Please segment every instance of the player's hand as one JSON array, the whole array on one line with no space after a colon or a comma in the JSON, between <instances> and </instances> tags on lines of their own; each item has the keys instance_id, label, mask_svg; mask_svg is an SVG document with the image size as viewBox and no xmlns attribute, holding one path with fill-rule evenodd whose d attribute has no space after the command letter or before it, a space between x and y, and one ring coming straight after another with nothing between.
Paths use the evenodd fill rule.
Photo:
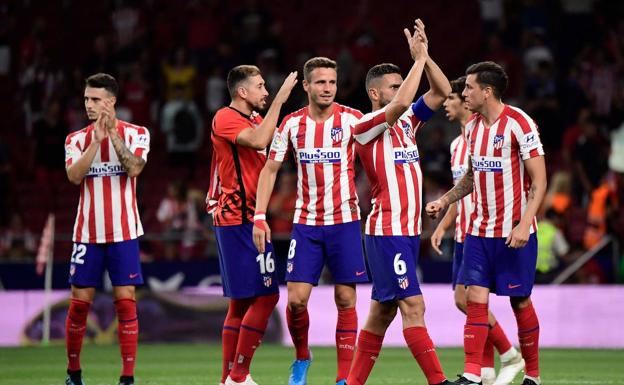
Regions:
<instances>
[{"instance_id":1,"label":"player's hand","mask_svg":"<svg viewBox=\"0 0 624 385\"><path fill-rule=\"evenodd\" d=\"M95 129L93 131L93 136L92 138L95 143L99 143L107 136L107 132L104 126L104 121L105 117L101 114L100 114L94 124Z\"/></svg>"},{"instance_id":2,"label":"player's hand","mask_svg":"<svg viewBox=\"0 0 624 385\"><path fill-rule=\"evenodd\" d=\"M103 120L104 126L109 135L110 134L116 132L116 127L115 123L116 119L116 115L113 102L111 98L103 99L103 108L101 112L100 116L103 116Z\"/></svg>"},{"instance_id":3,"label":"player's hand","mask_svg":"<svg viewBox=\"0 0 624 385\"><path fill-rule=\"evenodd\" d=\"M418 25L420 19L416 19L416 24L414 28L414 32L412 33L406 28L404 31L410 50L410 53L414 61L422 59L426 56L426 44L424 44L421 35Z\"/></svg>"},{"instance_id":4,"label":"player's hand","mask_svg":"<svg viewBox=\"0 0 624 385\"><path fill-rule=\"evenodd\" d=\"M448 206L448 204L445 199L440 198L434 201L427 203L425 210L428 216L432 218L432 219L436 219L440 213L444 212Z\"/></svg>"},{"instance_id":5,"label":"player's hand","mask_svg":"<svg viewBox=\"0 0 624 385\"><path fill-rule=\"evenodd\" d=\"M441 242L444 236L445 232L440 226L437 226L430 239L432 248L440 255L444 254L440 248Z\"/></svg>"},{"instance_id":6,"label":"player's hand","mask_svg":"<svg viewBox=\"0 0 624 385\"><path fill-rule=\"evenodd\" d=\"M530 235L530 225L525 225L521 223L513 228L511 232L508 236L506 240L506 246L513 248L520 248L524 247L527 243Z\"/></svg>"},{"instance_id":7,"label":"player's hand","mask_svg":"<svg viewBox=\"0 0 624 385\"><path fill-rule=\"evenodd\" d=\"M428 55L428 39L425 32L425 26L421 19L416 19L414 29L417 33L417 35L419 39L425 46L425 54Z\"/></svg>"},{"instance_id":8,"label":"player's hand","mask_svg":"<svg viewBox=\"0 0 624 385\"><path fill-rule=\"evenodd\" d=\"M253 241L259 253L265 253L265 246L266 242L271 243L271 231L266 220L254 220L254 224L252 232L253 236Z\"/></svg>"},{"instance_id":9,"label":"player's hand","mask_svg":"<svg viewBox=\"0 0 624 385\"><path fill-rule=\"evenodd\" d=\"M294 71L289 74L284 81L282 85L274 98L274 102L282 103L282 104L286 102L292 90L297 83L298 82L297 77L298 72Z\"/></svg>"}]
</instances>

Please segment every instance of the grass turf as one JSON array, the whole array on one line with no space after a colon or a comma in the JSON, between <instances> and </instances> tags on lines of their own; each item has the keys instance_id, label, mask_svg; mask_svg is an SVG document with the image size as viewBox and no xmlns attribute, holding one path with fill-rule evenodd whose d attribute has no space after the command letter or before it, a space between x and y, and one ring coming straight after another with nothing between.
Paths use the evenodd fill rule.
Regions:
<instances>
[{"instance_id":1,"label":"grass turf","mask_svg":"<svg viewBox=\"0 0 624 385\"><path fill-rule=\"evenodd\" d=\"M139 349L136 377L136 385L218 385L221 367L219 345L155 344L151 345L143 344ZM554 384L568 385L581 384L624 384L624 350L542 349L541 354L542 379L543 385ZM64 385L65 371L65 354L63 346L40 347L0 348L0 385ZM367 384L426 384L424 377L407 349L395 348L384 348ZM87 385L116 385L120 368L118 349L115 345L107 346L88 345L83 349L82 360L84 379ZM293 353L292 349L275 345L264 345L258 351L252 365L253 378L261 385L286 385ZM314 347L314 360L308 378L308 385L333 384L335 373L335 349ZM462 370L463 354L461 349L439 348L438 352L447 376L453 377ZM518 375L516 383L520 382L522 375Z\"/></svg>"}]
</instances>

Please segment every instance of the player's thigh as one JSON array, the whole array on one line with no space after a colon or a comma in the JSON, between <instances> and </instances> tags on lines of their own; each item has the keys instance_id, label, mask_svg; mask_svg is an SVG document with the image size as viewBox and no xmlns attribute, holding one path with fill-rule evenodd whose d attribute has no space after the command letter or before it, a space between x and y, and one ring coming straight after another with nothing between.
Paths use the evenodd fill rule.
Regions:
<instances>
[{"instance_id":1,"label":"player's thigh","mask_svg":"<svg viewBox=\"0 0 624 385\"><path fill-rule=\"evenodd\" d=\"M375 236L365 235L365 242L369 265L373 283L372 299L382 302L405 298L421 294L417 276L417 266L419 247L419 237L383 236Z\"/></svg>"},{"instance_id":2,"label":"player's thigh","mask_svg":"<svg viewBox=\"0 0 624 385\"><path fill-rule=\"evenodd\" d=\"M467 235L463 247L463 258L461 267L457 278L466 286L477 286L489 288L493 285L495 271L494 264L494 258L499 238L489 238Z\"/></svg>"},{"instance_id":3,"label":"player's thigh","mask_svg":"<svg viewBox=\"0 0 624 385\"><path fill-rule=\"evenodd\" d=\"M523 248L512 248L500 245L496 260L495 291L498 295L502 295L516 297L527 297L531 294L535 278L535 274L537 257L537 238L535 233L530 235L528 242Z\"/></svg>"},{"instance_id":4,"label":"player's thigh","mask_svg":"<svg viewBox=\"0 0 624 385\"><path fill-rule=\"evenodd\" d=\"M318 283L325 261L322 240L322 231L321 226L311 226L298 224L294 224L287 256L286 281L307 283L316 286Z\"/></svg>"},{"instance_id":5,"label":"player's thigh","mask_svg":"<svg viewBox=\"0 0 624 385\"><path fill-rule=\"evenodd\" d=\"M323 236L327 258L328 267L335 283L360 283L369 281L366 268L362 246L362 242L360 220L351 222L323 227Z\"/></svg>"},{"instance_id":6,"label":"player's thigh","mask_svg":"<svg viewBox=\"0 0 624 385\"><path fill-rule=\"evenodd\" d=\"M276 260L272 244L266 243L264 253L259 253L253 243L252 233L253 225L247 224L233 226L219 226L214 228L218 246L220 267L223 290L226 297L238 299L274 294L278 292L278 284L276 274Z\"/></svg>"},{"instance_id":7,"label":"player's thigh","mask_svg":"<svg viewBox=\"0 0 624 385\"><path fill-rule=\"evenodd\" d=\"M143 279L140 262L140 255L138 239L124 241L107 244L106 251L106 266L113 286L133 286L143 284Z\"/></svg>"},{"instance_id":8,"label":"player's thigh","mask_svg":"<svg viewBox=\"0 0 624 385\"><path fill-rule=\"evenodd\" d=\"M103 275L105 268L105 246L101 244L74 243L70 262L69 277L69 283L79 287L96 287L101 285Z\"/></svg>"}]
</instances>

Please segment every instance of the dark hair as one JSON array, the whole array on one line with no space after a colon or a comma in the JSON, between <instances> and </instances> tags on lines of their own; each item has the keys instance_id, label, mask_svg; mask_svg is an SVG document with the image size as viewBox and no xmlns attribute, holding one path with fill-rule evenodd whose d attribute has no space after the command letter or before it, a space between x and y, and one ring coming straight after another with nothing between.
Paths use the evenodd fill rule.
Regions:
<instances>
[{"instance_id":1,"label":"dark hair","mask_svg":"<svg viewBox=\"0 0 624 385\"><path fill-rule=\"evenodd\" d=\"M308 60L304 65L303 69L304 75L304 79L309 82L309 76L312 71L317 68L331 68L337 71L337 64L335 61L325 57L315 57Z\"/></svg>"},{"instance_id":2,"label":"dark hair","mask_svg":"<svg viewBox=\"0 0 624 385\"><path fill-rule=\"evenodd\" d=\"M390 63L382 63L371 67L366 76L365 85L367 92L370 87L370 83L374 80L380 78L384 75L389 74L400 74L400 69L397 65Z\"/></svg>"},{"instance_id":3,"label":"dark hair","mask_svg":"<svg viewBox=\"0 0 624 385\"><path fill-rule=\"evenodd\" d=\"M251 65L240 65L233 68L228 72L227 77L227 86L231 97L234 98L239 84L243 81L252 76L261 75L261 71L257 66Z\"/></svg>"},{"instance_id":4,"label":"dark hair","mask_svg":"<svg viewBox=\"0 0 624 385\"><path fill-rule=\"evenodd\" d=\"M85 83L85 87L98 88L103 88L114 96L116 97L118 95L119 87L117 82L115 78L109 74L103 73L97 73L86 78Z\"/></svg>"},{"instance_id":5,"label":"dark hair","mask_svg":"<svg viewBox=\"0 0 624 385\"><path fill-rule=\"evenodd\" d=\"M488 61L477 63L468 67L465 75L476 74L476 81L482 86L490 86L493 90L494 96L500 99L507 87L508 83L508 77L503 68L497 63Z\"/></svg>"},{"instance_id":6,"label":"dark hair","mask_svg":"<svg viewBox=\"0 0 624 385\"><path fill-rule=\"evenodd\" d=\"M462 93L465 87L466 77L467 76L462 76L454 80L450 81L451 89L451 93L457 94L457 95L462 101L466 101Z\"/></svg>"}]
</instances>

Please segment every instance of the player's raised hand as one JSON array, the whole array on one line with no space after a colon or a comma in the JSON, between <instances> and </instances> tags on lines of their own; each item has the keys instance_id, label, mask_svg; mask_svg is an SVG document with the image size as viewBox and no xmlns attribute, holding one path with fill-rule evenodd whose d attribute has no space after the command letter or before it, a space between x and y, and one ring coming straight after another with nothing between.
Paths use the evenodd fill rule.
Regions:
<instances>
[{"instance_id":1,"label":"player's raised hand","mask_svg":"<svg viewBox=\"0 0 624 385\"><path fill-rule=\"evenodd\" d=\"M100 116L103 116L104 120L103 119L104 126L107 132L110 133L114 132L116 129L115 121L116 119L116 115L113 102L111 98L103 99L103 108Z\"/></svg>"},{"instance_id":2,"label":"player's raised hand","mask_svg":"<svg viewBox=\"0 0 624 385\"><path fill-rule=\"evenodd\" d=\"M418 39L419 37L420 41L424 43L427 49L428 49L428 39L425 32L425 25L422 21L421 19L416 19L415 23L414 30L417 31Z\"/></svg>"},{"instance_id":3,"label":"player's raised hand","mask_svg":"<svg viewBox=\"0 0 624 385\"><path fill-rule=\"evenodd\" d=\"M297 71L293 71L287 76L279 90L276 95L274 99L275 102L284 103L286 102L292 90L297 83L298 82L297 77Z\"/></svg>"},{"instance_id":4,"label":"player's raised hand","mask_svg":"<svg viewBox=\"0 0 624 385\"><path fill-rule=\"evenodd\" d=\"M409 47L411 56L414 61L420 60L427 55L426 50L426 46L423 42L422 38L420 36L420 32L416 26L412 34L407 28L404 29L404 33L406 37ZM416 20L419 21L419 19Z\"/></svg>"},{"instance_id":5,"label":"player's raised hand","mask_svg":"<svg viewBox=\"0 0 624 385\"><path fill-rule=\"evenodd\" d=\"M269 227L264 214L256 214L254 217L254 224L252 232L253 236L253 241L259 253L265 253L265 246L266 242L271 243L271 231Z\"/></svg>"},{"instance_id":6,"label":"player's raised hand","mask_svg":"<svg viewBox=\"0 0 624 385\"><path fill-rule=\"evenodd\" d=\"M104 122L105 118L103 114L99 114L98 118L97 119L94 124L95 129L93 131L93 141L97 143L99 143L107 136L107 132L105 128L105 124Z\"/></svg>"},{"instance_id":7,"label":"player's raised hand","mask_svg":"<svg viewBox=\"0 0 624 385\"><path fill-rule=\"evenodd\" d=\"M444 212L445 211L448 205L444 199L441 198L434 201L427 203L425 210L428 216L432 218L432 219L436 219L440 213Z\"/></svg>"},{"instance_id":8,"label":"player's raised hand","mask_svg":"<svg viewBox=\"0 0 624 385\"><path fill-rule=\"evenodd\" d=\"M524 247L527 243L530 235L530 227L522 224L517 224L512 230L508 236L506 240L506 245L512 248L520 248Z\"/></svg>"},{"instance_id":9,"label":"player's raised hand","mask_svg":"<svg viewBox=\"0 0 624 385\"><path fill-rule=\"evenodd\" d=\"M444 254L443 253L440 248L441 242L444 236L445 232L440 226L437 226L432 235L431 236L431 240L430 238L432 248L440 255Z\"/></svg>"}]
</instances>

